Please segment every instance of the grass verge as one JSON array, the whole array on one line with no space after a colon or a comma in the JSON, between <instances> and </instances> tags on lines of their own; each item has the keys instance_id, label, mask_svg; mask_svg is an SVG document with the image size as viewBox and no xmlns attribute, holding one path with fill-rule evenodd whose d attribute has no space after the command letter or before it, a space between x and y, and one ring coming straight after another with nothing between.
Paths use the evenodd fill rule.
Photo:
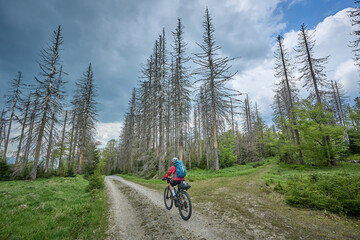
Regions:
<instances>
[{"instance_id":1,"label":"grass verge","mask_svg":"<svg viewBox=\"0 0 360 240\"><path fill-rule=\"evenodd\" d=\"M250 174L272 163L277 159L273 158L268 158L263 161L250 163L243 165L237 165L232 167L221 169L217 171L212 170L194 169L187 171L186 181L191 182L201 181L203 180L219 178L230 178L242 176ZM160 179L146 179L131 175L117 174L128 180L141 184L150 188L157 189L159 190L163 188L164 182ZM163 172L161 176L166 175Z\"/></svg>"},{"instance_id":2,"label":"grass verge","mask_svg":"<svg viewBox=\"0 0 360 240\"><path fill-rule=\"evenodd\" d=\"M218 170L219 171L209 170L195 169L191 171L188 171L187 178L189 182L204 180L222 177L227 177L225 178L232 177L237 177L250 174L254 172L258 169L268 165L276 159L274 158L269 158L265 160L258 162L249 163L245 165L238 165Z\"/></svg>"},{"instance_id":3,"label":"grass verge","mask_svg":"<svg viewBox=\"0 0 360 240\"><path fill-rule=\"evenodd\" d=\"M88 192L85 190L89 182L81 176L74 178L64 178L60 177L47 179L39 179L35 181L18 181L0 182L0 239L101 239L105 238L107 227L107 198L104 190L95 190Z\"/></svg>"}]
</instances>

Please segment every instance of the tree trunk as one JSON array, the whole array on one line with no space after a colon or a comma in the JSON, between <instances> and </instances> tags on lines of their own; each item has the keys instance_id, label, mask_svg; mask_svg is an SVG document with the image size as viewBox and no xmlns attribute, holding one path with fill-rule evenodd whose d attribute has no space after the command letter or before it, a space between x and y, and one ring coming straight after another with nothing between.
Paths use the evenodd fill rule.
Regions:
<instances>
[{"instance_id":1,"label":"tree trunk","mask_svg":"<svg viewBox=\"0 0 360 240\"><path fill-rule=\"evenodd\" d=\"M72 161L76 160L75 172L77 172L77 170L79 167L79 163L77 157L77 148L79 148L78 144L79 132L79 126L76 126L75 137L73 147L72 158L71 156Z\"/></svg>"},{"instance_id":2,"label":"tree trunk","mask_svg":"<svg viewBox=\"0 0 360 240\"><path fill-rule=\"evenodd\" d=\"M344 111L343 113L342 103L339 92L338 86L336 80L335 82L336 96L337 96L339 107L339 116L342 120L343 125L345 128L344 139L345 137L345 143L348 147L350 143L349 142L349 138L346 128L347 128L346 124L347 126L344 116Z\"/></svg>"},{"instance_id":3,"label":"tree trunk","mask_svg":"<svg viewBox=\"0 0 360 240\"><path fill-rule=\"evenodd\" d=\"M66 128L67 118L68 111L65 111L65 117L64 124L63 128L61 141L60 152L58 168L57 174L60 175L61 171L61 167L62 159L64 144L65 132Z\"/></svg>"},{"instance_id":4,"label":"tree trunk","mask_svg":"<svg viewBox=\"0 0 360 240\"><path fill-rule=\"evenodd\" d=\"M34 104L34 108L30 117L30 125L29 127L27 141L24 156L24 161L22 165L21 174L22 176L27 168L28 161L30 150L30 146L32 142L33 129L34 127L35 116L38 109L38 102L39 98L37 95L37 97Z\"/></svg>"},{"instance_id":5,"label":"tree trunk","mask_svg":"<svg viewBox=\"0 0 360 240\"><path fill-rule=\"evenodd\" d=\"M46 116L48 109L48 103L50 96L49 96L46 101L46 103L44 111L42 118L40 130L37 141L36 145L34 162L32 166L32 169L30 173L30 178L31 180L35 180L36 179L38 164L40 156L41 145L42 143L42 139L45 127L46 121ZM51 86L50 84L49 88L51 91ZM50 95L50 91L49 92Z\"/></svg>"},{"instance_id":6,"label":"tree trunk","mask_svg":"<svg viewBox=\"0 0 360 240\"><path fill-rule=\"evenodd\" d=\"M51 124L49 140L47 152L46 158L45 169L45 174L47 174L49 169L49 163L52 150L53 146L53 134L55 122L56 121L55 116L57 109L57 100L59 92L60 82L61 82L62 66L60 69L59 77L57 85L56 94L54 102L54 108L51 119L52 123Z\"/></svg>"},{"instance_id":7,"label":"tree trunk","mask_svg":"<svg viewBox=\"0 0 360 240\"><path fill-rule=\"evenodd\" d=\"M4 140L6 134L5 133L3 134L3 130L5 130L5 121L4 116L5 116L5 112L3 109L0 119L0 148L1 148L3 140ZM4 133L5 132L7 131L4 131Z\"/></svg>"},{"instance_id":8,"label":"tree trunk","mask_svg":"<svg viewBox=\"0 0 360 240\"><path fill-rule=\"evenodd\" d=\"M307 38L306 38L304 25L303 25L301 30L303 35L304 42L305 44L307 57L311 74L311 75L313 82L315 90L317 101L320 105L321 103L321 99L319 90L317 84L317 80L315 76L315 73L313 68L313 64L311 59L310 52L307 41Z\"/></svg>"},{"instance_id":9,"label":"tree trunk","mask_svg":"<svg viewBox=\"0 0 360 240\"><path fill-rule=\"evenodd\" d=\"M70 145L69 150L68 161L67 172L70 173L71 166L72 160L72 155L74 135L75 122L75 118L76 114L75 116L76 111L74 110L73 109L72 124L70 140Z\"/></svg>"},{"instance_id":10,"label":"tree trunk","mask_svg":"<svg viewBox=\"0 0 360 240\"><path fill-rule=\"evenodd\" d=\"M218 148L218 144L217 127L216 121L215 102L215 87L213 83L213 78L211 84L212 101L211 112L212 130L213 148L213 169L217 171L218 170L219 170Z\"/></svg>"},{"instance_id":11,"label":"tree trunk","mask_svg":"<svg viewBox=\"0 0 360 240\"><path fill-rule=\"evenodd\" d=\"M22 146L23 136L24 138L24 133L26 126L27 119L29 106L30 104L30 95L29 93L28 103L27 101L26 106L25 115L23 120L21 133L19 141L17 155L16 154L15 168L16 170L18 163Z\"/></svg>"}]
</instances>

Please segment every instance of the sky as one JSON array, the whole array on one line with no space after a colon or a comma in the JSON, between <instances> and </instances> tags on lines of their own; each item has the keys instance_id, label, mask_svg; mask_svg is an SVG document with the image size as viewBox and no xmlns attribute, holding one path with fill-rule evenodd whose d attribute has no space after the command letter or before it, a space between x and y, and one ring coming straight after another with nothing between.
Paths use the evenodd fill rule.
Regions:
<instances>
[{"instance_id":1,"label":"sky","mask_svg":"<svg viewBox=\"0 0 360 240\"><path fill-rule=\"evenodd\" d=\"M359 89L357 83L359 74L352 61L352 52L348 46L353 37L350 33L354 30L347 15L348 8L354 7L353 0L207 0L126 0L107 0L103 1L87 0L39 0L35 1L21 0L12 1L0 0L0 97L6 93L9 81L21 70L24 82L32 83L40 70L37 62L42 48L46 48L52 31L56 30L58 25L62 25L64 42L61 57L64 71L68 73L65 79L67 83L68 101L70 101L76 83L91 61L98 92L98 123L96 139L105 145L108 140L118 137L132 91L137 85L141 69L152 52L155 40L165 27L168 51L173 40L172 33L175 29L178 17L184 24L184 40L187 44L187 54L191 57L200 51L196 43L201 43L203 30L202 25L205 10L208 6L214 24L216 43L222 47L221 54L228 57L239 58L232 63L232 72L238 72L229 85L234 88L249 95L250 99L258 104L261 114L268 124L271 124L272 114L271 104L276 80L273 70L274 64L273 54L275 50L277 34L285 37L285 46L292 55L297 42L297 32L302 23L306 24L316 40L315 57L323 57L330 55L329 62L326 67L328 79L336 80L342 83L351 99L358 97ZM190 62L189 67L194 67ZM0 106L3 107L3 99Z\"/></svg>"}]
</instances>

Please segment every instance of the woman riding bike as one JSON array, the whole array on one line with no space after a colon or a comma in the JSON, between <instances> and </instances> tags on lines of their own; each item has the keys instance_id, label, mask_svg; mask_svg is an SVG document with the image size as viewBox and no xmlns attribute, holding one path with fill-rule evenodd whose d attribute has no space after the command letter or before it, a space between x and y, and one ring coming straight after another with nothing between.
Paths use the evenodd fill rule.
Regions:
<instances>
[{"instance_id":1,"label":"woman riding bike","mask_svg":"<svg viewBox=\"0 0 360 240\"><path fill-rule=\"evenodd\" d=\"M175 156L172 160L173 166L171 166L168 172L163 176L162 180L166 180L171 174L174 174L172 179L170 180L169 185L172 194L171 199L175 199L175 195L174 186L175 186L181 183L181 181L185 181L185 177L179 178L176 176L176 169L175 162L179 160Z\"/></svg>"},{"instance_id":2,"label":"woman riding bike","mask_svg":"<svg viewBox=\"0 0 360 240\"><path fill-rule=\"evenodd\" d=\"M178 207L181 216L183 220L189 220L191 216L192 212L192 208L191 201L189 195L186 191L192 186L185 182L186 168L184 164L179 160L176 157L172 159L173 166L171 166L168 172L164 176L161 180L167 180L169 184L164 191L164 200L165 206L169 211L172 207L173 203L175 203L175 207ZM174 174L173 178L169 178L170 174ZM178 187L174 186L178 185Z\"/></svg>"}]
</instances>

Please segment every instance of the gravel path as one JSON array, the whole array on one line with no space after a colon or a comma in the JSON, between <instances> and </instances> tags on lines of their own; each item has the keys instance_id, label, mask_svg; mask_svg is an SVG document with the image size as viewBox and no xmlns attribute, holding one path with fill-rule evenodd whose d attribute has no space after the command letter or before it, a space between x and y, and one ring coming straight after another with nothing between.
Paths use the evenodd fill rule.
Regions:
<instances>
[{"instance_id":1,"label":"gravel path","mask_svg":"<svg viewBox=\"0 0 360 240\"><path fill-rule=\"evenodd\" d=\"M160 239L164 238L175 239L248 239L243 237L227 226L221 219L213 220L203 215L197 211L196 204L194 204L192 217L187 221L182 220L179 214L178 209L174 207L169 211L164 207L163 194L140 185L126 180L118 176L106 176L105 181L109 196L110 202L110 218L109 239Z\"/></svg>"}]
</instances>

